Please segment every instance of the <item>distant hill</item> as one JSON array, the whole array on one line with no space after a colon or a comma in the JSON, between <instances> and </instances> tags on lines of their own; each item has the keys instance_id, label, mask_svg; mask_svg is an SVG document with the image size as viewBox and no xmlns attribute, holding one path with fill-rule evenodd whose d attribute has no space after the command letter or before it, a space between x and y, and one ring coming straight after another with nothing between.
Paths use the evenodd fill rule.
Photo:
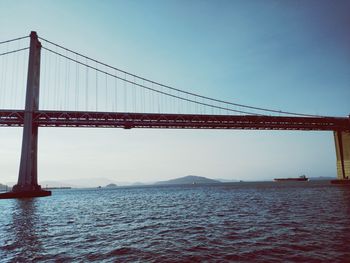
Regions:
<instances>
[{"instance_id":1,"label":"distant hill","mask_svg":"<svg viewBox=\"0 0 350 263\"><path fill-rule=\"evenodd\" d=\"M157 182L156 184L159 185L171 185L190 184L205 184L222 183L219 181L215 180L204 177L198 176L191 175L187 176L170 180Z\"/></svg>"}]
</instances>

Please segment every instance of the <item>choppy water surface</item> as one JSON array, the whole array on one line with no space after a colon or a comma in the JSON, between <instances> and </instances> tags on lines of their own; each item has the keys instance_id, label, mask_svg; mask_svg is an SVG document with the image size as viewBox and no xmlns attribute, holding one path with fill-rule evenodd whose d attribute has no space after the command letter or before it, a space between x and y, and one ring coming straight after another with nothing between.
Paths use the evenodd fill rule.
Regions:
<instances>
[{"instance_id":1,"label":"choppy water surface","mask_svg":"<svg viewBox=\"0 0 350 263\"><path fill-rule=\"evenodd\" d=\"M350 187L331 186L326 182L310 182L289 184L269 183L244 183L204 186L184 186L75 190L55 190L52 197L22 200L0 200L0 262L26 262L33 261L86 262L92 261L119 262L132 261L149 262L196 262L200 261L215 262L301 262L350 262Z\"/></svg>"}]
</instances>

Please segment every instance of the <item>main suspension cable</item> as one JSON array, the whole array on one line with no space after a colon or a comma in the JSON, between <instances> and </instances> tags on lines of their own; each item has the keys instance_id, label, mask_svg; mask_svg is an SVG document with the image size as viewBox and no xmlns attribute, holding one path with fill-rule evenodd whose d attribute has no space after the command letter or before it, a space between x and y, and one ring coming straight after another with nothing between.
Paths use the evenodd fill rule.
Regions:
<instances>
[{"instance_id":1,"label":"main suspension cable","mask_svg":"<svg viewBox=\"0 0 350 263\"><path fill-rule=\"evenodd\" d=\"M24 36L22 37L21 37L13 39L0 42L0 44L3 44L15 41L27 38L30 36Z\"/></svg>"},{"instance_id":2,"label":"main suspension cable","mask_svg":"<svg viewBox=\"0 0 350 263\"><path fill-rule=\"evenodd\" d=\"M0 57L1 56L14 53L29 49L29 47L25 47L27 48L23 48L15 50L9 51L4 53L0 53Z\"/></svg>"}]
</instances>

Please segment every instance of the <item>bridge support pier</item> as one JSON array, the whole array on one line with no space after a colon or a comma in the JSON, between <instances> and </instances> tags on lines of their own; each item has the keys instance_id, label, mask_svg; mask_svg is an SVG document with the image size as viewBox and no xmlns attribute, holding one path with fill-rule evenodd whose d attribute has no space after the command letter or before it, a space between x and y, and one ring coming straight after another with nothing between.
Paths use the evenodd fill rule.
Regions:
<instances>
[{"instance_id":1,"label":"bridge support pier","mask_svg":"<svg viewBox=\"0 0 350 263\"><path fill-rule=\"evenodd\" d=\"M5 193L0 195L0 199L9 198L41 197L51 195L50 191L42 190L40 185L38 185L37 178L37 153L38 131L38 126L33 122L34 112L39 109L39 95L40 73L40 58L41 44L38 39L36 32L31 32L29 60L27 81L26 98L24 121L21 156L20 166L18 180L17 184L13 188L11 192Z\"/></svg>"},{"instance_id":2,"label":"bridge support pier","mask_svg":"<svg viewBox=\"0 0 350 263\"><path fill-rule=\"evenodd\" d=\"M336 151L336 155L337 161L336 160L337 170L337 180L333 180L332 183L339 184L349 184L350 186L350 132L340 131L334 131L334 138Z\"/></svg>"}]
</instances>

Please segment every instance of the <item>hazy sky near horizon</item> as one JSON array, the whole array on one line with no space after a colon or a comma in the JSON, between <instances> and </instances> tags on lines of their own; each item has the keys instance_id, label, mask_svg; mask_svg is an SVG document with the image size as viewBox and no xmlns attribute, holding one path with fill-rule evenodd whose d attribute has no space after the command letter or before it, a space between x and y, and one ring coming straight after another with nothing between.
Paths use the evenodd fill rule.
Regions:
<instances>
[{"instance_id":1,"label":"hazy sky near horizon","mask_svg":"<svg viewBox=\"0 0 350 263\"><path fill-rule=\"evenodd\" d=\"M0 0L0 41L29 34L33 29L38 35L106 63L171 86L212 97L254 106L324 115L347 116L350 112L350 1L145 1L94 1L90 0L36 1ZM333 136L331 132L187 130L99 129L39 128L39 180L60 180L103 177L118 181L145 182L169 179L192 174L214 178L249 180L264 180L276 177L298 176L304 174L311 176L335 176L336 172ZM12 182L17 180L22 136L22 128L0 128L0 182Z\"/></svg>"}]
</instances>

